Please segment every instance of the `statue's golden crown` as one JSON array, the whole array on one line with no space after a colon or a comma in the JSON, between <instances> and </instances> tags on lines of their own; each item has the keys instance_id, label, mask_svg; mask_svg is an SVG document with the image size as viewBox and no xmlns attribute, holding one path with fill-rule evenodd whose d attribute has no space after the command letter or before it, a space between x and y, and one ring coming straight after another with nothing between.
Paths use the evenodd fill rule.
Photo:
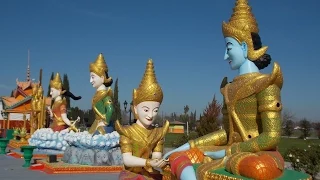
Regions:
<instances>
[{"instance_id":1,"label":"statue's golden crown","mask_svg":"<svg viewBox=\"0 0 320 180\"><path fill-rule=\"evenodd\" d=\"M231 37L237 40L239 43L246 42L248 47L248 59L252 61L254 61L258 59L265 54L268 48L267 46L263 46L262 48L255 50L254 47L251 35L251 33L259 33L259 30L257 22L252 12L251 13L251 8L248 4L248 0L237 0L233 9L233 13L228 23L224 22L223 21L222 28L222 29L224 37Z\"/></svg>"},{"instance_id":2,"label":"statue's golden crown","mask_svg":"<svg viewBox=\"0 0 320 180\"><path fill-rule=\"evenodd\" d=\"M152 59L149 59L147 63L146 69L142 80L138 88L133 90L133 103L135 106L142 102L149 101L153 101L157 102L162 103L163 98L163 94L162 89L158 83L156 77L153 64Z\"/></svg>"},{"instance_id":3,"label":"statue's golden crown","mask_svg":"<svg viewBox=\"0 0 320 180\"><path fill-rule=\"evenodd\" d=\"M56 90L61 90L62 88L62 82L60 76L59 72L58 74L57 72L56 75L53 80L50 81L50 87L53 88L58 89Z\"/></svg>"},{"instance_id":4,"label":"statue's golden crown","mask_svg":"<svg viewBox=\"0 0 320 180\"><path fill-rule=\"evenodd\" d=\"M102 76L104 76L105 78L105 83L110 82L112 78L110 76L109 78L105 77L106 75L106 72L108 72L108 67L104 58L103 54L101 53L100 53L95 61L96 62L90 63L90 72L92 72L96 74L101 77Z\"/></svg>"}]
</instances>

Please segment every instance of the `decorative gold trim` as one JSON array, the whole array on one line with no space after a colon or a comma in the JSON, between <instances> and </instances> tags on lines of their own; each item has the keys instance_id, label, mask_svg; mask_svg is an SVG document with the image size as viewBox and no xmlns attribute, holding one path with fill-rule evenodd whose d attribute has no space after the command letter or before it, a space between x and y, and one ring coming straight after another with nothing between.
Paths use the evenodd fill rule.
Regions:
<instances>
[{"instance_id":1,"label":"decorative gold trim","mask_svg":"<svg viewBox=\"0 0 320 180\"><path fill-rule=\"evenodd\" d=\"M103 76L104 78L104 83L109 83L112 79L112 77L106 78L108 77L104 77L106 76L106 72L108 72L108 67L105 61L104 57L102 53L100 53L96 59L95 62L91 63L90 64L89 70L94 73L101 77Z\"/></svg>"},{"instance_id":2,"label":"decorative gold trim","mask_svg":"<svg viewBox=\"0 0 320 180\"><path fill-rule=\"evenodd\" d=\"M56 164L58 163L49 163L42 160L41 160L37 162L44 165L44 171L50 174L70 174L89 173L116 173L121 171L125 168L122 166L96 166L78 165L70 164L70 166L60 166ZM61 163L64 164L68 164L66 163Z\"/></svg>"},{"instance_id":3,"label":"decorative gold trim","mask_svg":"<svg viewBox=\"0 0 320 180\"><path fill-rule=\"evenodd\" d=\"M62 88L62 83L61 78L59 73L56 73L56 75L53 80L50 81L50 88L54 88L58 90L61 90Z\"/></svg>"},{"instance_id":4,"label":"decorative gold trim","mask_svg":"<svg viewBox=\"0 0 320 180\"><path fill-rule=\"evenodd\" d=\"M155 73L154 69L154 65L152 59L149 59L147 63L147 64L144 75L138 88L133 90L133 105L135 106L141 103L142 102L148 101L152 101L159 102L161 105L163 98L163 94L161 86L158 84ZM134 110L133 108L133 112L136 112Z\"/></svg>"}]
</instances>

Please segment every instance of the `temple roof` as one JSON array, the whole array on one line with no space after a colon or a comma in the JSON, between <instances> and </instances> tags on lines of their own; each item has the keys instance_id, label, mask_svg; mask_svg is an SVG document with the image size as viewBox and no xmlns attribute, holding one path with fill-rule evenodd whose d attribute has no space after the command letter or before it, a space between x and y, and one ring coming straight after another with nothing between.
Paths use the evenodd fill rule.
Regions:
<instances>
[{"instance_id":1,"label":"temple roof","mask_svg":"<svg viewBox=\"0 0 320 180\"><path fill-rule=\"evenodd\" d=\"M23 90L25 90L30 87L32 88L33 87L36 85L39 85L39 82L25 81L18 81L18 78L16 81L17 87L19 87Z\"/></svg>"},{"instance_id":2,"label":"temple roof","mask_svg":"<svg viewBox=\"0 0 320 180\"><path fill-rule=\"evenodd\" d=\"M2 97L2 100L5 105L6 106L10 106L14 104L18 101L15 97Z\"/></svg>"},{"instance_id":3,"label":"temple roof","mask_svg":"<svg viewBox=\"0 0 320 180\"><path fill-rule=\"evenodd\" d=\"M2 99L2 101L4 105L3 109L13 109L31 100L32 98L32 96L28 96L21 100L18 100L14 97L0 97L0 102ZM49 106L51 105L51 98L49 97L44 97L46 98L45 101L46 105Z\"/></svg>"}]
</instances>

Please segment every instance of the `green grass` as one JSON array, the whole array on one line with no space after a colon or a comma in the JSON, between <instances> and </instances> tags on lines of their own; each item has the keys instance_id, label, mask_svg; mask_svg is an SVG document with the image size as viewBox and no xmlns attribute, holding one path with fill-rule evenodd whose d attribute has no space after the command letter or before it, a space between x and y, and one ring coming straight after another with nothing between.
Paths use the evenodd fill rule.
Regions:
<instances>
[{"instance_id":1,"label":"green grass","mask_svg":"<svg viewBox=\"0 0 320 180\"><path fill-rule=\"evenodd\" d=\"M306 140L295 138L281 138L281 140L278 147L281 154L283 154L289 149L295 147L304 149L308 147L309 144L319 144L320 146L320 139L312 139ZM167 147L172 147L172 143L175 141L177 141L184 135L182 134L174 134L168 133L166 136L164 146ZM194 133L196 132L192 132L190 133Z\"/></svg>"},{"instance_id":2,"label":"green grass","mask_svg":"<svg viewBox=\"0 0 320 180\"><path fill-rule=\"evenodd\" d=\"M320 145L320 139L310 139L306 140L294 138L281 138L281 140L278 147L279 152L283 155L287 150L294 147L303 149L307 149L309 144L316 144Z\"/></svg>"},{"instance_id":3,"label":"green grass","mask_svg":"<svg viewBox=\"0 0 320 180\"><path fill-rule=\"evenodd\" d=\"M165 140L164 145L166 147L172 147L172 143L175 141L179 140L184 134L177 134L169 133L165 136Z\"/></svg>"}]
</instances>

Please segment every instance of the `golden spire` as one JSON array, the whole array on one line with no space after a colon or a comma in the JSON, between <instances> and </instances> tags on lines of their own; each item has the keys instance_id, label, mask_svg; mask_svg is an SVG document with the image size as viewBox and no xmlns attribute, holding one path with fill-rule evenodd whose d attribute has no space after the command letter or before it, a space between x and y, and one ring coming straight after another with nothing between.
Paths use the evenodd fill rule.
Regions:
<instances>
[{"instance_id":1,"label":"golden spire","mask_svg":"<svg viewBox=\"0 0 320 180\"><path fill-rule=\"evenodd\" d=\"M28 48L28 59L27 72L27 81L28 81L32 80L30 78L30 52Z\"/></svg>"},{"instance_id":2,"label":"golden spire","mask_svg":"<svg viewBox=\"0 0 320 180\"><path fill-rule=\"evenodd\" d=\"M149 101L155 101L161 103L162 103L163 97L163 93L161 88L157 81L154 69L154 65L153 64L152 59L148 59L148 60L145 72L141 82L138 88L133 90L133 104L136 105L137 105L142 102Z\"/></svg>"},{"instance_id":3,"label":"golden spire","mask_svg":"<svg viewBox=\"0 0 320 180\"><path fill-rule=\"evenodd\" d=\"M106 72L108 72L108 68L106 62L102 53L100 53L95 61L96 62L90 63L90 72L92 72L96 74L101 77L102 76L104 76L106 78L105 75L106 77ZM107 79L105 79L105 83L110 82L112 78L110 77Z\"/></svg>"},{"instance_id":4,"label":"golden spire","mask_svg":"<svg viewBox=\"0 0 320 180\"><path fill-rule=\"evenodd\" d=\"M263 55L266 53L268 47L266 46L263 47L257 50L254 50L253 42L252 40L251 33L259 33L259 30L257 22L251 10L251 8L248 3L248 0L236 0L235 6L233 9L233 13L228 23L224 22L223 21L222 28L222 29L224 37L231 37L237 40L239 43L246 42L248 47L248 59L252 61L254 61L258 59Z\"/></svg>"},{"instance_id":5,"label":"golden spire","mask_svg":"<svg viewBox=\"0 0 320 180\"><path fill-rule=\"evenodd\" d=\"M58 74L57 72L56 75L53 80L50 81L50 87L53 88L57 89L58 90L62 90L62 82L60 76L59 72Z\"/></svg>"}]
</instances>

